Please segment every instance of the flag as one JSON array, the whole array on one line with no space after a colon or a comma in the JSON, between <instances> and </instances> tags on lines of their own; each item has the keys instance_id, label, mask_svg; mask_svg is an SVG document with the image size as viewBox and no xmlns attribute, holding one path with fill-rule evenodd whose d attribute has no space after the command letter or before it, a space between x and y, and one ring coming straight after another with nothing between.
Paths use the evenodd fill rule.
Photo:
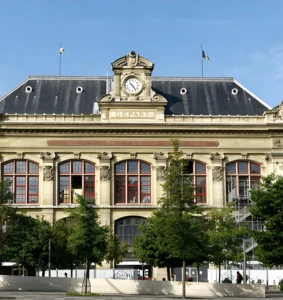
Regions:
<instances>
[{"instance_id":1,"label":"flag","mask_svg":"<svg viewBox=\"0 0 283 300\"><path fill-rule=\"evenodd\" d=\"M209 56L202 50L202 57L208 60L210 60Z\"/></svg>"},{"instance_id":2,"label":"flag","mask_svg":"<svg viewBox=\"0 0 283 300\"><path fill-rule=\"evenodd\" d=\"M63 54L65 50L63 49L65 48L60 47L60 54Z\"/></svg>"}]
</instances>

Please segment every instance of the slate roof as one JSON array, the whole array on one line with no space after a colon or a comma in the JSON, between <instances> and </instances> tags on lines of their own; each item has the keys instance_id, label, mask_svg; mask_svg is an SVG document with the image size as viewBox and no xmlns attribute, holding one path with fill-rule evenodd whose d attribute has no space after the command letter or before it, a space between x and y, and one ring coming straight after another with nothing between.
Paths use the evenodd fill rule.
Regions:
<instances>
[{"instance_id":1,"label":"slate roof","mask_svg":"<svg viewBox=\"0 0 283 300\"><path fill-rule=\"evenodd\" d=\"M113 87L112 77L63 77L31 76L9 93L0 99L0 113L16 114L92 114L94 111L94 102L97 102L101 97L109 92ZM232 78L189 78L152 77L152 89L166 98L168 102L165 113L167 115L256 115L261 115L270 108L267 104L254 95ZM76 91L77 87L83 87L83 93L77 93ZM32 92L25 92L28 86L32 88Z\"/></svg>"}]
</instances>

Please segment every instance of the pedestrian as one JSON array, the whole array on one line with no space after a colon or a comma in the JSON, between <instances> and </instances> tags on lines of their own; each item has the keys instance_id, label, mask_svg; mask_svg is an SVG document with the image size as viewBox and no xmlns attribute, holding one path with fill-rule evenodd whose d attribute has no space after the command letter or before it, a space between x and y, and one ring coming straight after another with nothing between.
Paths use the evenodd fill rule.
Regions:
<instances>
[{"instance_id":1,"label":"pedestrian","mask_svg":"<svg viewBox=\"0 0 283 300\"><path fill-rule=\"evenodd\" d=\"M243 279L243 277L239 271L237 271L236 283L239 284L241 284Z\"/></svg>"},{"instance_id":2,"label":"pedestrian","mask_svg":"<svg viewBox=\"0 0 283 300\"><path fill-rule=\"evenodd\" d=\"M64 273L64 274L67 279L67 273Z\"/></svg>"}]
</instances>

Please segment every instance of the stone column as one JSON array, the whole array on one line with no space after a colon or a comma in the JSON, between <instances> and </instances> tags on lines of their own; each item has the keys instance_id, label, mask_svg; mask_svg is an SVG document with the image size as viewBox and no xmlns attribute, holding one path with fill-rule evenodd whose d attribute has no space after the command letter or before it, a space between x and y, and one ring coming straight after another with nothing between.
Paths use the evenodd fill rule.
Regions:
<instances>
[{"instance_id":1,"label":"stone column","mask_svg":"<svg viewBox=\"0 0 283 300\"><path fill-rule=\"evenodd\" d=\"M110 164L112 156L112 153L105 152L101 153L97 153L97 158L100 159L99 176L100 174L100 188L99 192L100 196L98 198L96 202L97 205L102 206L110 206L111 204L111 184L110 180L111 176L110 177L111 171L111 164Z\"/></svg>"},{"instance_id":2,"label":"stone column","mask_svg":"<svg viewBox=\"0 0 283 300\"><path fill-rule=\"evenodd\" d=\"M211 153L210 156L211 161L212 161L211 165L212 177L211 175L212 183L212 191L211 200L212 202L209 201L211 205L216 206L223 206L224 203L226 203L225 193L224 189L225 177L224 175L225 173L223 169L223 160L225 159L225 155L217 153Z\"/></svg>"},{"instance_id":3,"label":"stone column","mask_svg":"<svg viewBox=\"0 0 283 300\"><path fill-rule=\"evenodd\" d=\"M167 154L161 152L157 153L154 153L154 157L156 161L156 166L155 171L156 169L155 190L156 188L155 195L156 195L155 199L152 199L152 204L157 205L159 200L163 194L163 189L161 185L165 181L166 177L167 167L167 162L168 154L166 153ZM153 192L152 190L152 194L153 196ZM154 204L153 202L154 200Z\"/></svg>"},{"instance_id":4,"label":"stone column","mask_svg":"<svg viewBox=\"0 0 283 300\"><path fill-rule=\"evenodd\" d=\"M114 95L115 101L119 101L120 99L120 95L121 97L120 93L121 77L121 71L117 70L115 70L114 73L114 85L115 83Z\"/></svg>"},{"instance_id":5,"label":"stone column","mask_svg":"<svg viewBox=\"0 0 283 300\"><path fill-rule=\"evenodd\" d=\"M46 152L42 152L40 153L40 157L42 160L42 180L40 204L43 205L49 205L53 206L56 205L56 191L55 184L53 180L55 171L54 162L55 157L55 153Z\"/></svg>"}]
</instances>

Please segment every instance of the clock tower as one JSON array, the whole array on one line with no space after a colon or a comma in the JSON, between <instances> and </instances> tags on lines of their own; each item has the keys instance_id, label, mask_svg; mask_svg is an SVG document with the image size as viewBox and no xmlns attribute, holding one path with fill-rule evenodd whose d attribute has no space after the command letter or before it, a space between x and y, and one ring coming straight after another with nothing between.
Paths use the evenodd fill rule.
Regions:
<instances>
[{"instance_id":1,"label":"clock tower","mask_svg":"<svg viewBox=\"0 0 283 300\"><path fill-rule=\"evenodd\" d=\"M164 120L164 112L167 101L164 97L155 93L151 88L151 74L154 68L154 64L147 59L140 56L134 51L131 51L130 53L116 60L112 64L112 69L114 73L114 88L109 94L105 95L99 100L99 104L102 120L115 121L127 121L131 122L133 118L137 122L140 118L143 122L148 121L160 121Z\"/></svg>"}]
</instances>

